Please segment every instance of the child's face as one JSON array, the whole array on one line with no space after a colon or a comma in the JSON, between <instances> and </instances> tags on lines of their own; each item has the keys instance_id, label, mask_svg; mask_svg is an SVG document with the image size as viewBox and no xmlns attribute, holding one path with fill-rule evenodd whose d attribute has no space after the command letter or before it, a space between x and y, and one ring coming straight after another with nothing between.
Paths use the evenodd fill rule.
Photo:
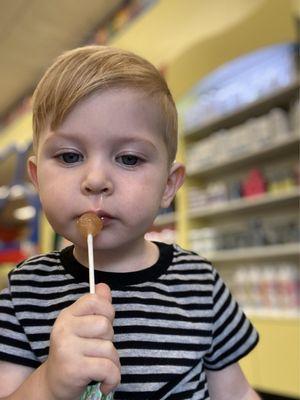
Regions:
<instances>
[{"instance_id":1,"label":"child's face","mask_svg":"<svg viewBox=\"0 0 300 400\"><path fill-rule=\"evenodd\" d=\"M145 233L151 225L159 208L168 206L182 182L184 173L183 167L178 164L169 166L167 149L161 133L162 126L159 116L158 106L139 91L124 89L109 89L99 94L94 94L77 105L54 133L49 129L40 136L37 157L29 159L29 173L38 190L45 214L55 231L80 247L86 246L77 228L76 221L85 212L92 211L103 217L104 229L94 240L94 249L115 249L121 246L129 246L142 240Z\"/></svg>"}]
</instances>

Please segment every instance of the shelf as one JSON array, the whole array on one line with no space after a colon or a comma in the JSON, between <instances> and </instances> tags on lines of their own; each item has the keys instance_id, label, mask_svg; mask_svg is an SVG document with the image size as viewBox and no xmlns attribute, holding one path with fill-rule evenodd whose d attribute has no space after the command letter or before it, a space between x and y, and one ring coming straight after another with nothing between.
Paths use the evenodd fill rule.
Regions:
<instances>
[{"instance_id":1,"label":"shelf","mask_svg":"<svg viewBox=\"0 0 300 400\"><path fill-rule=\"evenodd\" d=\"M275 309L266 308L252 309L254 308L243 307L243 309L246 315L251 319L261 319L284 320L299 320L300 318L300 314L299 310L285 310L279 309L273 308Z\"/></svg>"},{"instance_id":2,"label":"shelf","mask_svg":"<svg viewBox=\"0 0 300 400\"><path fill-rule=\"evenodd\" d=\"M263 97L249 105L243 107L230 114L216 118L203 126L194 129L185 133L184 136L184 140L189 141L198 140L207 136L213 132L222 129L227 129L240 124L250 118L256 117L268 112L271 108L285 105L290 101L293 96L297 96L300 84L298 79L295 82L284 88L276 90L273 94Z\"/></svg>"},{"instance_id":3,"label":"shelf","mask_svg":"<svg viewBox=\"0 0 300 400\"><path fill-rule=\"evenodd\" d=\"M192 219L220 216L233 213L231 212L238 212L240 213L248 211L256 211L260 209L268 208L275 206L275 207L293 205L296 201L300 199L300 191L297 187L295 189L280 193L270 193L254 196L249 198L245 198L233 200L225 203L217 203L213 205L201 207L188 211L188 217Z\"/></svg>"},{"instance_id":4,"label":"shelf","mask_svg":"<svg viewBox=\"0 0 300 400\"><path fill-rule=\"evenodd\" d=\"M165 225L172 224L176 223L176 214L175 212L172 212L168 213L160 215L157 216L154 222L154 226L161 226Z\"/></svg>"},{"instance_id":5,"label":"shelf","mask_svg":"<svg viewBox=\"0 0 300 400\"><path fill-rule=\"evenodd\" d=\"M215 175L219 173L223 174L227 172L233 171L243 166L245 167L250 165L259 161L265 161L269 159L273 158L277 156L283 157L285 155L297 154L299 150L298 146L300 142L300 137L297 133L297 135L291 135L282 139L271 145L252 152L248 154L239 156L228 160L228 161L215 164L211 166L201 168L193 172L186 174L190 178L197 178Z\"/></svg>"},{"instance_id":6,"label":"shelf","mask_svg":"<svg viewBox=\"0 0 300 400\"><path fill-rule=\"evenodd\" d=\"M286 243L288 244L273 245L257 247L253 247L243 248L231 250L224 250L215 252L208 254L203 254L207 259L214 263L217 263L233 261L244 261L265 260L277 258L291 257L295 257L300 256L300 243Z\"/></svg>"}]
</instances>

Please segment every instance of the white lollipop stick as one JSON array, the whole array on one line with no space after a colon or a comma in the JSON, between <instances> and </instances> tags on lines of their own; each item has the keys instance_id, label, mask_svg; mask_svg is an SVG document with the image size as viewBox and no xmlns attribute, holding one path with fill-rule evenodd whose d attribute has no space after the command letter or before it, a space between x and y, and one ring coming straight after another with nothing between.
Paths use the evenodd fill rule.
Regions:
<instances>
[{"instance_id":1,"label":"white lollipop stick","mask_svg":"<svg viewBox=\"0 0 300 400\"><path fill-rule=\"evenodd\" d=\"M90 232L87 236L88 255L89 275L89 280L90 292L91 294L95 294L95 284L94 265L93 245L93 236Z\"/></svg>"},{"instance_id":2,"label":"white lollipop stick","mask_svg":"<svg viewBox=\"0 0 300 400\"><path fill-rule=\"evenodd\" d=\"M100 218L95 214L91 212L88 212L81 215L77 221L77 225L79 230L83 237L87 240L88 254L89 275L90 293L95 294L95 286L94 265L93 242L93 236L97 235L101 231L103 224Z\"/></svg>"}]
</instances>

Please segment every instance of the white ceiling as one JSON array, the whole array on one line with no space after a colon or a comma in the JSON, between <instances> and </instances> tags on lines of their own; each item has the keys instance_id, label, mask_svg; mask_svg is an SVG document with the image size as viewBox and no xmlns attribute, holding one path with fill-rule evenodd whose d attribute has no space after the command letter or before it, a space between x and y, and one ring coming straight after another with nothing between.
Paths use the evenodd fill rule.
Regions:
<instances>
[{"instance_id":1,"label":"white ceiling","mask_svg":"<svg viewBox=\"0 0 300 400\"><path fill-rule=\"evenodd\" d=\"M0 118L16 105L23 96L31 93L35 85L45 70L56 56L65 50L85 43L102 21L106 19L121 6L124 0L0 0Z\"/></svg>"}]
</instances>

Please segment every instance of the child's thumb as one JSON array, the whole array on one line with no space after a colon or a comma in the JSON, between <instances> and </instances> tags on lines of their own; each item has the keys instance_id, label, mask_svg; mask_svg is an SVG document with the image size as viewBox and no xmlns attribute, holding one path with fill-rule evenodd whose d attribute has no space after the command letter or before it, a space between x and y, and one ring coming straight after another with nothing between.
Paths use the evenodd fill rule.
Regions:
<instances>
[{"instance_id":1,"label":"child's thumb","mask_svg":"<svg viewBox=\"0 0 300 400\"><path fill-rule=\"evenodd\" d=\"M96 295L103 297L111 302L112 300L112 296L111 291L108 285L104 283L100 283L95 286L95 291Z\"/></svg>"}]
</instances>

